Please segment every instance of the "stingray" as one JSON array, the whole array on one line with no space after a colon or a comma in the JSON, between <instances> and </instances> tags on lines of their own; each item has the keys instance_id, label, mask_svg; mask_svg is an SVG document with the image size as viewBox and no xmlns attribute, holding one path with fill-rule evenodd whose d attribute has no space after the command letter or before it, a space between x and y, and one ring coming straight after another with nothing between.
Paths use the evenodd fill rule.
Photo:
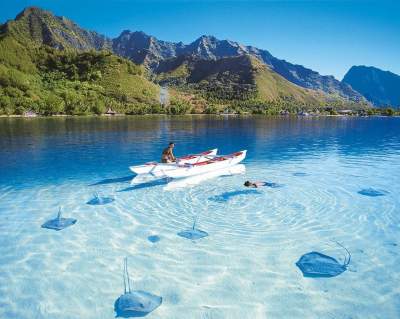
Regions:
<instances>
[{"instance_id":1,"label":"stingray","mask_svg":"<svg viewBox=\"0 0 400 319\"><path fill-rule=\"evenodd\" d=\"M125 318L134 317L143 317L151 312L161 305L162 301L162 297L157 296L145 291L137 290L131 290L131 285L128 270L127 259L125 256L124 261L123 279L124 283L124 292L115 302L114 306L114 310L116 313L116 317L121 317Z\"/></svg>"},{"instance_id":2,"label":"stingray","mask_svg":"<svg viewBox=\"0 0 400 319\"><path fill-rule=\"evenodd\" d=\"M62 213L61 208L60 206L58 214L56 218L48 221L41 225L42 228L52 229L58 231L73 225L77 222L77 220L72 218L62 218Z\"/></svg>"},{"instance_id":3,"label":"stingray","mask_svg":"<svg viewBox=\"0 0 400 319\"><path fill-rule=\"evenodd\" d=\"M264 182L264 186L266 186L272 188L280 188L285 186L282 184L271 182Z\"/></svg>"},{"instance_id":4,"label":"stingray","mask_svg":"<svg viewBox=\"0 0 400 319\"><path fill-rule=\"evenodd\" d=\"M161 240L161 238L157 235L149 235L151 236L147 236L149 237L147 238L150 242L155 243Z\"/></svg>"},{"instance_id":5,"label":"stingray","mask_svg":"<svg viewBox=\"0 0 400 319\"><path fill-rule=\"evenodd\" d=\"M308 176L308 174L303 172L297 172L293 173L293 176L301 177L306 176Z\"/></svg>"},{"instance_id":6,"label":"stingray","mask_svg":"<svg viewBox=\"0 0 400 319\"><path fill-rule=\"evenodd\" d=\"M371 197L384 196L387 194L388 194L388 192L384 190L380 190L371 188L366 188L368 189L363 189L357 192L362 195Z\"/></svg>"},{"instance_id":7,"label":"stingray","mask_svg":"<svg viewBox=\"0 0 400 319\"><path fill-rule=\"evenodd\" d=\"M178 236L189 239L194 240L200 239L208 236L208 233L204 231L197 229L196 230L196 225L198 218L196 217L193 224L192 228L187 230L182 231L176 234L178 235Z\"/></svg>"},{"instance_id":8,"label":"stingray","mask_svg":"<svg viewBox=\"0 0 400 319\"><path fill-rule=\"evenodd\" d=\"M340 263L334 258L321 253L315 251L305 254L296 262L296 266L302 271L304 277L318 278L325 277L334 277L339 275L346 271L351 259L351 254L344 246L339 243L336 243L346 250L348 255L344 260L343 264Z\"/></svg>"},{"instance_id":9,"label":"stingray","mask_svg":"<svg viewBox=\"0 0 400 319\"><path fill-rule=\"evenodd\" d=\"M116 200L112 197L108 197L100 196L98 192L96 192L95 194L94 192L94 197L90 200L87 203L87 204L92 205L102 205L110 203Z\"/></svg>"},{"instance_id":10,"label":"stingray","mask_svg":"<svg viewBox=\"0 0 400 319\"><path fill-rule=\"evenodd\" d=\"M250 190L240 190L236 191L226 192L222 194L210 197L209 200L219 202L225 202L229 201L232 197L243 195L253 195L262 194L260 191L252 189L248 189Z\"/></svg>"}]
</instances>

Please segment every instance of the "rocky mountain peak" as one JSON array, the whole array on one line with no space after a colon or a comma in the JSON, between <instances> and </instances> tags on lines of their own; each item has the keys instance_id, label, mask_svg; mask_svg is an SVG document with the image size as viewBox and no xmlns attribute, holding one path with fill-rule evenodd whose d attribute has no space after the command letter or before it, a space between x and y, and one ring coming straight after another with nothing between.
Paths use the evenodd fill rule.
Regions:
<instances>
[{"instance_id":1,"label":"rocky mountain peak","mask_svg":"<svg viewBox=\"0 0 400 319\"><path fill-rule=\"evenodd\" d=\"M36 15L36 16L48 14L52 15L53 14L49 11L44 10L38 7L32 6L24 8L16 17L15 20L18 20L22 18L27 17L31 15Z\"/></svg>"},{"instance_id":2,"label":"rocky mountain peak","mask_svg":"<svg viewBox=\"0 0 400 319\"><path fill-rule=\"evenodd\" d=\"M361 66L352 66L344 77L342 82L347 84L362 94L371 102L377 106L393 106L397 107L400 106L400 76L391 72L382 70L375 67L359 65Z\"/></svg>"},{"instance_id":3,"label":"rocky mountain peak","mask_svg":"<svg viewBox=\"0 0 400 319\"><path fill-rule=\"evenodd\" d=\"M32 41L38 44L44 44L59 49L67 49L88 50L93 49L97 50L110 48L110 40L104 36L92 31L85 30L72 21L64 17L55 16L52 12L36 7L28 7L18 14L15 20L8 21L4 29L6 33L10 33L21 42Z\"/></svg>"},{"instance_id":4,"label":"rocky mountain peak","mask_svg":"<svg viewBox=\"0 0 400 319\"><path fill-rule=\"evenodd\" d=\"M210 35L203 35L194 41L194 43L204 44L208 44L217 42L219 40L215 37Z\"/></svg>"}]
</instances>

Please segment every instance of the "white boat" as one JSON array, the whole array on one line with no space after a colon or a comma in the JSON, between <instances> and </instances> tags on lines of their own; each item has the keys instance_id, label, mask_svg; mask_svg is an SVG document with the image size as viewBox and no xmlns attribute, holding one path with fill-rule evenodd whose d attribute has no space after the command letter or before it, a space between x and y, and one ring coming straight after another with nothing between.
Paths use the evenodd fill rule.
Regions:
<instances>
[{"instance_id":1,"label":"white boat","mask_svg":"<svg viewBox=\"0 0 400 319\"><path fill-rule=\"evenodd\" d=\"M177 158L176 163L167 163L149 162L142 165L134 166L130 166L129 169L133 172L139 175L148 174L152 177L161 177L165 176L164 172L182 166L186 164L194 164L199 163L203 161L206 161L214 157L217 153L217 149L213 149L197 154L187 155L183 157Z\"/></svg>"},{"instance_id":2,"label":"white boat","mask_svg":"<svg viewBox=\"0 0 400 319\"><path fill-rule=\"evenodd\" d=\"M189 163L181 166L175 165L175 169L171 169L164 172L167 177L174 178L180 178L192 176L202 174L221 169L236 165L242 161L246 156L247 150L243 150L229 155L221 156L216 156L211 159L205 161L199 162L192 164Z\"/></svg>"}]
</instances>

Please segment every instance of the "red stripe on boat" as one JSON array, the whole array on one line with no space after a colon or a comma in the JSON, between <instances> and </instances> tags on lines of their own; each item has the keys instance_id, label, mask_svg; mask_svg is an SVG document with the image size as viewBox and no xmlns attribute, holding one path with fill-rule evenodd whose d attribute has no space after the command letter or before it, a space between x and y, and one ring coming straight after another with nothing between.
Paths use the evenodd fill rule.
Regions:
<instances>
[{"instance_id":1,"label":"red stripe on boat","mask_svg":"<svg viewBox=\"0 0 400 319\"><path fill-rule=\"evenodd\" d=\"M181 159L182 161L182 159L184 160L189 159L193 159L199 156L203 155L207 155L213 152L211 151L213 150L211 150L203 152L198 155L190 155L178 158Z\"/></svg>"},{"instance_id":2,"label":"red stripe on boat","mask_svg":"<svg viewBox=\"0 0 400 319\"><path fill-rule=\"evenodd\" d=\"M181 160L193 159L197 157L198 156L193 155L189 155L187 156L178 158Z\"/></svg>"},{"instance_id":3,"label":"red stripe on boat","mask_svg":"<svg viewBox=\"0 0 400 319\"><path fill-rule=\"evenodd\" d=\"M236 157L242 155L243 153L244 152L241 151L231 154L231 156L235 156Z\"/></svg>"},{"instance_id":4,"label":"red stripe on boat","mask_svg":"<svg viewBox=\"0 0 400 319\"><path fill-rule=\"evenodd\" d=\"M237 152L226 156L216 157L210 160L202 162L192 164L191 166L201 166L211 164L217 162L219 162L227 160L234 157L238 157L242 155L244 153L242 152Z\"/></svg>"}]
</instances>

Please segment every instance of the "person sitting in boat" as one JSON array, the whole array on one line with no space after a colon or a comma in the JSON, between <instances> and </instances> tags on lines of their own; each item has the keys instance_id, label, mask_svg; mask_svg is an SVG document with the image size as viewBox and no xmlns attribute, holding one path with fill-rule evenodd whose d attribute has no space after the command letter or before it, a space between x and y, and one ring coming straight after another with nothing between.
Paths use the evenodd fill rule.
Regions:
<instances>
[{"instance_id":1,"label":"person sitting in boat","mask_svg":"<svg viewBox=\"0 0 400 319\"><path fill-rule=\"evenodd\" d=\"M257 182L246 181L244 184L244 186L252 188L257 188L262 186L266 186L267 183L266 182L262 182L256 181Z\"/></svg>"},{"instance_id":2,"label":"person sitting in boat","mask_svg":"<svg viewBox=\"0 0 400 319\"><path fill-rule=\"evenodd\" d=\"M176 159L173 153L174 143L172 142L170 142L167 148L164 149L162 153L161 162L164 163L172 163L176 161Z\"/></svg>"}]
</instances>

